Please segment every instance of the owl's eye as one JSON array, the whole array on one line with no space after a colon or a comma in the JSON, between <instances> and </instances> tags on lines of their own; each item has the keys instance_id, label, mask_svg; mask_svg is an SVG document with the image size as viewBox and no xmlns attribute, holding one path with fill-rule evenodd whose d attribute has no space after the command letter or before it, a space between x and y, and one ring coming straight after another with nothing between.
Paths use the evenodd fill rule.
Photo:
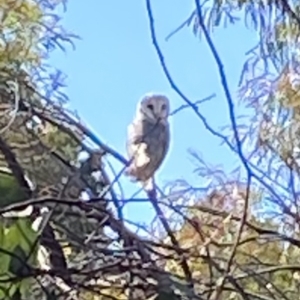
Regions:
<instances>
[{"instance_id":1,"label":"owl's eye","mask_svg":"<svg viewBox=\"0 0 300 300\"><path fill-rule=\"evenodd\" d=\"M150 110L154 110L154 106L152 104L148 104L147 106Z\"/></svg>"},{"instance_id":2,"label":"owl's eye","mask_svg":"<svg viewBox=\"0 0 300 300\"><path fill-rule=\"evenodd\" d=\"M161 108L163 109L161 110L166 110L166 104L163 104Z\"/></svg>"}]
</instances>

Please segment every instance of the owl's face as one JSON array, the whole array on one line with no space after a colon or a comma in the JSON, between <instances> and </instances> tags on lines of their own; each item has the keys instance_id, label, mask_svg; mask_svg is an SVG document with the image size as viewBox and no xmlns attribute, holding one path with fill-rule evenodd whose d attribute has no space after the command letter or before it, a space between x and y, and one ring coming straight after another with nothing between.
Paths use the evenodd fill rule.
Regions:
<instances>
[{"instance_id":1,"label":"owl's face","mask_svg":"<svg viewBox=\"0 0 300 300\"><path fill-rule=\"evenodd\" d=\"M170 107L169 99L165 96L160 94L147 94L142 97L142 98L138 106L138 109L137 114L141 116L142 118L146 118L154 122L166 122L169 115Z\"/></svg>"}]
</instances>

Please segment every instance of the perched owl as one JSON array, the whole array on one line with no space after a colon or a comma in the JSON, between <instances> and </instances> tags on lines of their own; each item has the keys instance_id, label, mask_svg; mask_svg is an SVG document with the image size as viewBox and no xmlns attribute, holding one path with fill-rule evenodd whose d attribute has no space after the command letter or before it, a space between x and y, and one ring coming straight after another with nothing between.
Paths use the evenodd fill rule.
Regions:
<instances>
[{"instance_id":1,"label":"perched owl","mask_svg":"<svg viewBox=\"0 0 300 300\"><path fill-rule=\"evenodd\" d=\"M128 126L127 149L128 155L131 162L125 173L136 181L141 182L146 190L153 190L153 176L155 172L161 165L168 151L170 138L170 132L168 119L170 108L169 100L166 96L159 94L152 94L148 93L142 97L138 104L135 117L132 123Z\"/></svg>"}]
</instances>

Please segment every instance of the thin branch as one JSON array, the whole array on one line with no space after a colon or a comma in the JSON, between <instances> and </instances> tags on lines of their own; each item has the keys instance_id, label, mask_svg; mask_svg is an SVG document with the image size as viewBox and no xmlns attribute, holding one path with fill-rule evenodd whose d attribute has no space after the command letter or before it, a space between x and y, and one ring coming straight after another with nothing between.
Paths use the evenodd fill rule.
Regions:
<instances>
[{"instance_id":1,"label":"thin branch","mask_svg":"<svg viewBox=\"0 0 300 300\"><path fill-rule=\"evenodd\" d=\"M216 97L216 94L215 93L209 96L204 98L205 99L198 100L194 102L193 103L193 104L198 106L198 105L210 100L215 97ZM187 109L185 108L190 108L190 105L186 104L187 105L182 105L174 110L174 111L170 113L170 116L174 115L181 111L182 110Z\"/></svg>"},{"instance_id":2,"label":"thin branch","mask_svg":"<svg viewBox=\"0 0 300 300\"><path fill-rule=\"evenodd\" d=\"M196 14L196 13L194 10L189 17L180 25L173 30L174 31L171 31L165 39L165 41L167 41L174 35L186 26L189 26Z\"/></svg>"},{"instance_id":3,"label":"thin branch","mask_svg":"<svg viewBox=\"0 0 300 300\"><path fill-rule=\"evenodd\" d=\"M0 135L0 150L3 154L6 161L10 170L11 170L12 174L16 179L26 198L30 198L32 195L32 191L27 181L24 173L16 158L14 153L10 150L10 148L4 140L3 140Z\"/></svg>"}]
</instances>

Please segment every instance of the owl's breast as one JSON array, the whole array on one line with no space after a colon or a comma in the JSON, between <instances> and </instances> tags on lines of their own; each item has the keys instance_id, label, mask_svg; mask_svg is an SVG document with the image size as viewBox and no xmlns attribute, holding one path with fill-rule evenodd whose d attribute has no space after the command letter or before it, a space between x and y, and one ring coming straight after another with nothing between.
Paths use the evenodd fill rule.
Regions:
<instances>
[{"instance_id":1,"label":"owl's breast","mask_svg":"<svg viewBox=\"0 0 300 300\"><path fill-rule=\"evenodd\" d=\"M143 133L144 139L145 141L150 143L154 146L168 144L170 136L168 124L157 123L157 124L150 122L144 121L143 124Z\"/></svg>"},{"instance_id":2,"label":"owl's breast","mask_svg":"<svg viewBox=\"0 0 300 300\"><path fill-rule=\"evenodd\" d=\"M134 158L130 167L128 170L128 174L133 177L140 181L146 181L152 177L157 170L161 165L166 155L169 148L170 134L169 125L160 123L156 124L147 120L143 120L142 122L136 122L132 123L129 133L129 137L127 147L128 152L129 156ZM141 156L145 154L147 157L149 162L140 164L137 162ZM136 152L136 147L140 144L144 144L147 146L142 148L146 149L145 150L144 154L140 152Z\"/></svg>"},{"instance_id":3,"label":"owl's breast","mask_svg":"<svg viewBox=\"0 0 300 300\"><path fill-rule=\"evenodd\" d=\"M163 161L167 153L169 146L170 138L170 134L169 127L164 124L158 124L156 125L152 124L148 124L147 130L144 130L144 137L143 139L147 146L146 153L150 159L149 164L144 167L148 169L151 174L150 178L155 171L159 168Z\"/></svg>"},{"instance_id":4,"label":"owl's breast","mask_svg":"<svg viewBox=\"0 0 300 300\"><path fill-rule=\"evenodd\" d=\"M155 126L151 125L148 129L144 131L144 140L148 147L149 154L156 153L162 153L162 154L166 152L169 142L169 137L170 139L169 132L169 128L165 126L159 125Z\"/></svg>"}]
</instances>

